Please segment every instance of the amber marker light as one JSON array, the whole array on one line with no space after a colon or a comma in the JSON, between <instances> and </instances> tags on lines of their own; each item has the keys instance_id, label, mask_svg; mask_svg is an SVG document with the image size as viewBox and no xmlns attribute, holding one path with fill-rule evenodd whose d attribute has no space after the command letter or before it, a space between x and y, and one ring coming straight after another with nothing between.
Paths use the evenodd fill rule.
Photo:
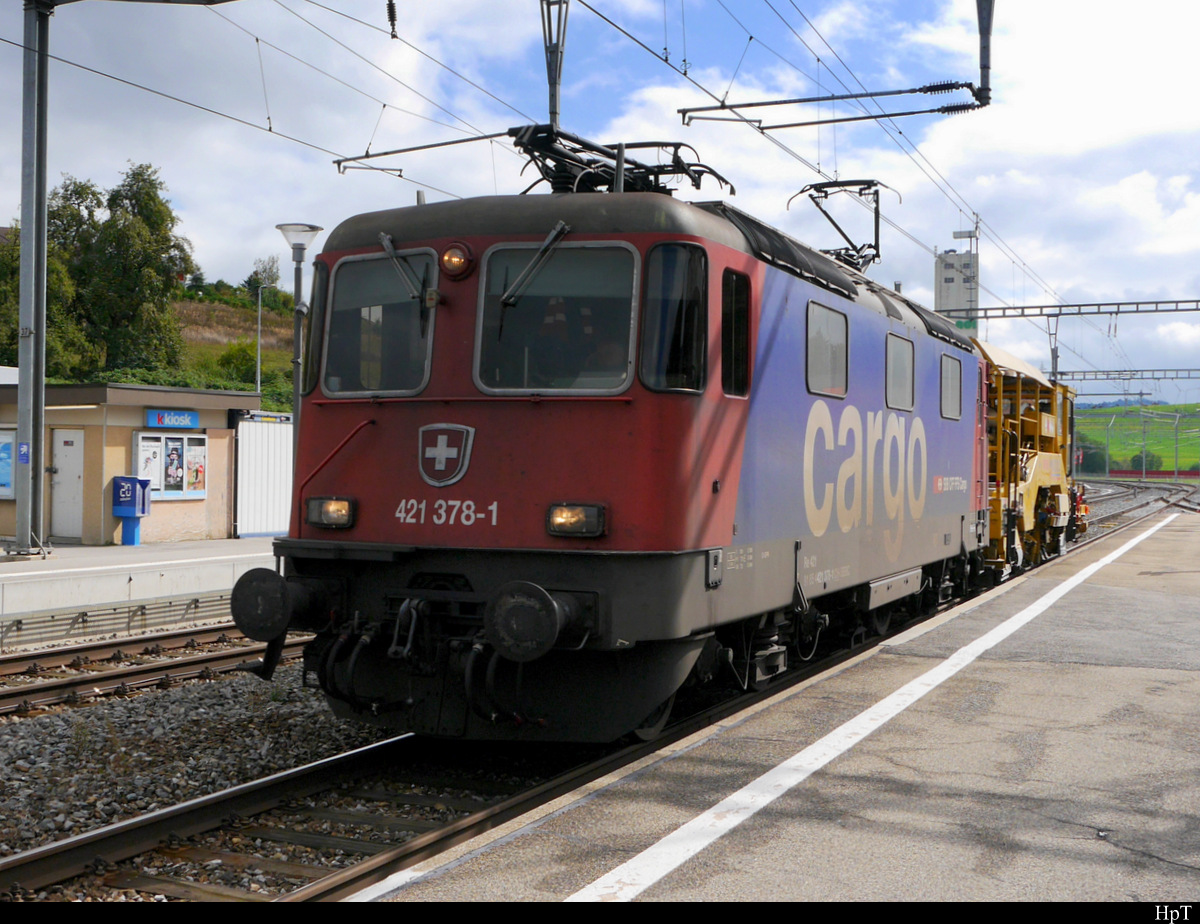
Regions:
<instances>
[{"instance_id":1,"label":"amber marker light","mask_svg":"<svg viewBox=\"0 0 1200 924\"><path fill-rule=\"evenodd\" d=\"M348 528L354 525L355 503L352 498L323 497L306 499L306 522L310 525L326 528Z\"/></svg>"},{"instance_id":2,"label":"amber marker light","mask_svg":"<svg viewBox=\"0 0 1200 924\"><path fill-rule=\"evenodd\" d=\"M473 267L473 262L469 248L465 244L455 243L447 247L442 253L440 259L440 264L444 273L453 279L458 279L464 277L470 273Z\"/></svg>"},{"instance_id":3,"label":"amber marker light","mask_svg":"<svg viewBox=\"0 0 1200 924\"><path fill-rule=\"evenodd\" d=\"M602 505L580 504L557 504L550 507L547 514L547 530L551 535L579 537L598 537L605 532L605 509Z\"/></svg>"}]
</instances>

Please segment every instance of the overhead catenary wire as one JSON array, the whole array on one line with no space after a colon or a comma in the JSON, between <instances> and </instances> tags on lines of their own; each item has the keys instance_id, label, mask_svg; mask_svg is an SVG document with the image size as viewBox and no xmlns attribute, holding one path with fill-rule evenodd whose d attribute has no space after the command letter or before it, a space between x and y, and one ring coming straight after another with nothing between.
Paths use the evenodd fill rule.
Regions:
<instances>
[{"instance_id":1,"label":"overhead catenary wire","mask_svg":"<svg viewBox=\"0 0 1200 924\"><path fill-rule=\"evenodd\" d=\"M976 210L919 148L911 142L901 129L876 100L870 100L880 117L875 119L886 136L894 143L961 214L976 214ZM980 225L986 232L983 236L996 245L1003 255L1055 300L1061 303L1063 299L1044 278L1029 266L990 224L981 219ZM862 92L869 92L863 83L793 0L788 1ZM763 0L765 4L801 45L813 55L820 65L822 57L769 0ZM759 40L763 47L807 79L819 86L821 82L788 58ZM852 88L825 64L830 74L847 93L852 92ZM737 25L747 31L743 23L722 4L721 5ZM860 100L852 104L865 113L869 112L867 105ZM884 215L883 220L897 231L901 229ZM929 252L936 255L936 249L926 247Z\"/></svg>"},{"instance_id":2,"label":"overhead catenary wire","mask_svg":"<svg viewBox=\"0 0 1200 924\"><path fill-rule=\"evenodd\" d=\"M482 130L467 120L461 117L372 61L364 55L357 51L279 0L274 0L277 6L286 11L367 65L411 92L416 96L457 121L465 125L477 134L483 134Z\"/></svg>"},{"instance_id":3,"label":"overhead catenary wire","mask_svg":"<svg viewBox=\"0 0 1200 924\"><path fill-rule=\"evenodd\" d=\"M397 35L392 37L463 82L530 122L537 122L535 118L516 107L409 41ZM344 11L328 6L315 0L304 0L309 4L373 30L388 35L388 30L352 16Z\"/></svg>"},{"instance_id":4,"label":"overhead catenary wire","mask_svg":"<svg viewBox=\"0 0 1200 924\"><path fill-rule=\"evenodd\" d=\"M280 0L273 0L276 4L352 55L410 91L468 128L464 129L388 104L392 108L459 131L466 135L483 134L481 129L372 62L368 58L286 5ZM395 39L451 74L507 108L532 121L529 116L412 43L385 29L313 0L304 0L310 5ZM523 157L510 145L501 143L500 147L512 156ZM368 169L387 169L372 167Z\"/></svg>"},{"instance_id":5,"label":"overhead catenary wire","mask_svg":"<svg viewBox=\"0 0 1200 924\"><path fill-rule=\"evenodd\" d=\"M261 45L260 41L256 38L255 40L263 92L266 119L268 131L272 130L269 99L266 80L265 71L262 58Z\"/></svg>"},{"instance_id":6,"label":"overhead catenary wire","mask_svg":"<svg viewBox=\"0 0 1200 924\"><path fill-rule=\"evenodd\" d=\"M299 56L257 35L238 23L215 7L209 5L206 9L243 33L271 49L297 63L316 72L347 89L387 108L424 121L470 135L469 129L433 118L424 114L392 104L376 96Z\"/></svg>"},{"instance_id":7,"label":"overhead catenary wire","mask_svg":"<svg viewBox=\"0 0 1200 924\"><path fill-rule=\"evenodd\" d=\"M582 6L682 77L715 102L720 103L720 98L712 91L684 71L669 62L664 60L652 49L613 20L599 11L585 0L577 0ZM834 178L776 137L763 131L754 121L732 107L729 112L736 120L744 123L756 131L770 143L787 155L827 180ZM881 221L931 255L936 255L936 248L920 240L907 230L885 215L881 215ZM854 197L853 201L867 207L866 203Z\"/></svg>"},{"instance_id":8,"label":"overhead catenary wire","mask_svg":"<svg viewBox=\"0 0 1200 924\"><path fill-rule=\"evenodd\" d=\"M240 125L336 158L344 158L346 155L313 142L279 131L272 131L265 126L213 108L80 63L48 52L41 52L47 59L161 98L235 123ZM382 168L374 168L417 186L457 199L464 198L459 195L425 182ZM23 42L0 37L0 43L22 50L27 49Z\"/></svg>"}]
</instances>

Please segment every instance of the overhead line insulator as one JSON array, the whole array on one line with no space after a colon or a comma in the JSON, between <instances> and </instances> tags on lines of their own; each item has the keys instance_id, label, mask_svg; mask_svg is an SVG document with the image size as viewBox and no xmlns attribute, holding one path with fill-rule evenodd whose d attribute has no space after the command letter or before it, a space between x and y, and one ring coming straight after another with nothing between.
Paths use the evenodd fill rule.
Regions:
<instances>
[{"instance_id":1,"label":"overhead line insulator","mask_svg":"<svg viewBox=\"0 0 1200 924\"><path fill-rule=\"evenodd\" d=\"M921 87L919 92L926 94L935 94L952 92L961 89L968 88L969 84L953 81L942 81L925 85Z\"/></svg>"}]
</instances>

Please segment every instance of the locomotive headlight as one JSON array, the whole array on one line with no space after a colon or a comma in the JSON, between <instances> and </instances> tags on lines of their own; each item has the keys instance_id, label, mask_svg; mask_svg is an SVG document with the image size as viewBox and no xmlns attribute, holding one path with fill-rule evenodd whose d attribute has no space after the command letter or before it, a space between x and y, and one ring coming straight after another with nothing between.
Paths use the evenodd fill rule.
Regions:
<instances>
[{"instance_id":1,"label":"locomotive headlight","mask_svg":"<svg viewBox=\"0 0 1200 924\"><path fill-rule=\"evenodd\" d=\"M306 499L306 522L310 525L327 528L348 528L353 526L355 513L355 503L353 499L332 497L318 497Z\"/></svg>"},{"instance_id":2,"label":"locomotive headlight","mask_svg":"<svg viewBox=\"0 0 1200 924\"><path fill-rule=\"evenodd\" d=\"M440 256L440 262L442 270L453 279L458 279L467 275L471 270L473 265L470 251L465 244L455 243L445 249Z\"/></svg>"},{"instance_id":3,"label":"locomotive headlight","mask_svg":"<svg viewBox=\"0 0 1200 924\"><path fill-rule=\"evenodd\" d=\"M557 504L550 507L547 514L547 530L551 535L585 537L597 537L605 532L605 508L601 505L575 504Z\"/></svg>"}]
</instances>

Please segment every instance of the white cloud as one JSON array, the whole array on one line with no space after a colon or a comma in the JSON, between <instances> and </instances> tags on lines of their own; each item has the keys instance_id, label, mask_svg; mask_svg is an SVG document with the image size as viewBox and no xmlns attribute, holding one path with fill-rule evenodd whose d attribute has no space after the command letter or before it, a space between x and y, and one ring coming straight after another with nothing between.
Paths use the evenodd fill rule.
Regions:
<instances>
[{"instance_id":1,"label":"white cloud","mask_svg":"<svg viewBox=\"0 0 1200 924\"><path fill-rule=\"evenodd\" d=\"M1171 343L1181 348L1190 350L1200 347L1200 323L1192 323L1180 321L1175 321L1159 325L1156 330L1158 337L1165 343Z\"/></svg>"}]
</instances>

